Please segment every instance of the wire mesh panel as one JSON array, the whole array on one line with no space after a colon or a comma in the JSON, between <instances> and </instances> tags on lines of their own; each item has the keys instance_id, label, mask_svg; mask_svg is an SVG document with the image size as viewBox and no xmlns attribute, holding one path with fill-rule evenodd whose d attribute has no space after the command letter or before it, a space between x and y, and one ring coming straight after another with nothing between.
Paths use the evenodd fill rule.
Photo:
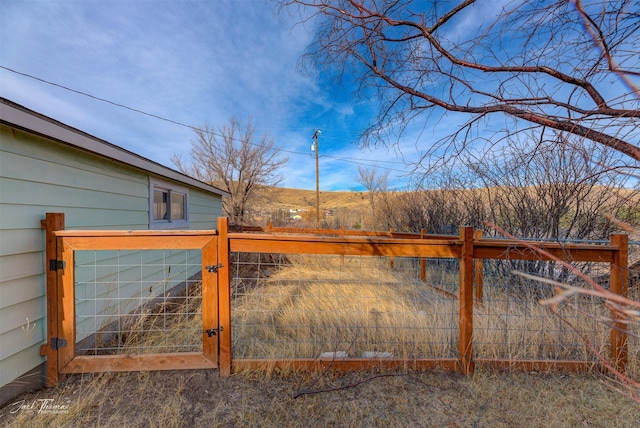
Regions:
<instances>
[{"instance_id":1,"label":"wire mesh panel","mask_svg":"<svg viewBox=\"0 0 640 428\"><path fill-rule=\"evenodd\" d=\"M539 303L556 295L553 286L515 273L522 272L578 286L585 286L583 281L554 262L539 261L484 260L484 294L482 302L477 302L474 311L474 348L476 357L516 360L547 360L596 361L596 355L588 348L588 343L605 357L609 356L609 345L610 323L602 321L610 315L601 298L577 294L557 305L550 306ZM584 271L593 272L601 270L608 272L608 264L597 263L576 266Z\"/></svg>"},{"instance_id":2,"label":"wire mesh panel","mask_svg":"<svg viewBox=\"0 0 640 428\"><path fill-rule=\"evenodd\" d=\"M200 276L201 266L201 250L175 250L113 251L75 251L75 285L76 353L97 355L181 352L196 352L202 350L202 300Z\"/></svg>"},{"instance_id":3,"label":"wire mesh panel","mask_svg":"<svg viewBox=\"0 0 640 428\"><path fill-rule=\"evenodd\" d=\"M233 358L316 358L325 356L342 358L346 357L363 358L457 358L458 335L457 260L450 273L443 260L431 262L426 281L421 280L419 260L414 258L324 255L294 255L247 253L232 253L231 262Z\"/></svg>"}]
</instances>

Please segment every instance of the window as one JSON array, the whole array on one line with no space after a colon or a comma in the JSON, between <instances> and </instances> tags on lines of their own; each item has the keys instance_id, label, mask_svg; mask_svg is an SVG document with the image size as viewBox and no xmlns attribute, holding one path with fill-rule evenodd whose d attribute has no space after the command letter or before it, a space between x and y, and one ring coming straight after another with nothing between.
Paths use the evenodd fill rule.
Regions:
<instances>
[{"instance_id":1,"label":"window","mask_svg":"<svg viewBox=\"0 0 640 428\"><path fill-rule=\"evenodd\" d=\"M150 229L175 229L188 228L188 190L184 188L167 183L154 180L150 180Z\"/></svg>"}]
</instances>

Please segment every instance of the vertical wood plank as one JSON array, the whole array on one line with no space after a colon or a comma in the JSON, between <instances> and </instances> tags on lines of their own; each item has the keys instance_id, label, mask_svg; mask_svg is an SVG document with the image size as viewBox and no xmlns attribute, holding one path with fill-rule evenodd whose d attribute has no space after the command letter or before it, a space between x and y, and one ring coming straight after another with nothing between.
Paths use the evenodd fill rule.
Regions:
<instances>
[{"instance_id":1,"label":"vertical wood plank","mask_svg":"<svg viewBox=\"0 0 640 428\"><path fill-rule=\"evenodd\" d=\"M610 240L611 245L619 248L614 254L612 262L610 265L610 292L626 297L628 289L628 235L624 234L612 234ZM620 372L625 372L628 362L628 348L627 327L625 323L619 321L615 321L611 329L610 336L610 351L612 363ZM615 320L621 320L621 316L611 309L611 317Z\"/></svg>"},{"instance_id":2,"label":"vertical wood plank","mask_svg":"<svg viewBox=\"0 0 640 428\"><path fill-rule=\"evenodd\" d=\"M426 282L426 264L427 266L426 258L420 258L420 279L422 282Z\"/></svg>"},{"instance_id":3,"label":"vertical wood plank","mask_svg":"<svg viewBox=\"0 0 640 428\"><path fill-rule=\"evenodd\" d=\"M475 298L477 303L482 303L483 297L483 259L475 259L475 266L474 270L475 278ZM477 241L481 240L483 234L482 230L474 230L474 240Z\"/></svg>"},{"instance_id":4,"label":"vertical wood plank","mask_svg":"<svg viewBox=\"0 0 640 428\"><path fill-rule=\"evenodd\" d=\"M219 368L221 376L230 376L231 372L232 356L231 296L230 277L230 263L229 252L228 229L228 218L218 218L218 263L223 265L218 271L217 277L218 283L218 300L220 331L219 334Z\"/></svg>"},{"instance_id":5,"label":"vertical wood plank","mask_svg":"<svg viewBox=\"0 0 640 428\"><path fill-rule=\"evenodd\" d=\"M57 242L54 232L65 228L65 218L64 213L46 213L45 219L43 225L45 229L45 253L46 285L47 343L41 348L41 354L47 357L46 368L46 386L51 387L57 386L58 382L62 379L58 371L58 354L57 350L51 348L51 339L58 337L58 272L54 270L49 269L49 261L57 259L58 255L57 250Z\"/></svg>"},{"instance_id":6,"label":"vertical wood plank","mask_svg":"<svg viewBox=\"0 0 640 428\"><path fill-rule=\"evenodd\" d=\"M218 306L218 288L217 273L213 272L209 272L206 266L216 265L218 263L217 250L217 236L215 236L202 248L202 335L203 353L206 358L218 365L218 353L219 339L218 335L209 335L205 330L214 329L219 329Z\"/></svg>"},{"instance_id":7,"label":"vertical wood plank","mask_svg":"<svg viewBox=\"0 0 640 428\"><path fill-rule=\"evenodd\" d=\"M75 356L75 299L74 276L74 249L65 244L63 237L58 237L57 247L58 260L62 260L66 265L64 269L58 270L58 309L60 312L58 319L58 337L66 340L66 345L58 350L58 369L60 373Z\"/></svg>"},{"instance_id":8,"label":"vertical wood plank","mask_svg":"<svg viewBox=\"0 0 640 428\"><path fill-rule=\"evenodd\" d=\"M459 336L459 356L461 368L461 372L465 375L469 375L473 373L474 369L472 340L473 330L473 227L464 227L460 229L460 239L462 242L462 249L459 264Z\"/></svg>"}]
</instances>

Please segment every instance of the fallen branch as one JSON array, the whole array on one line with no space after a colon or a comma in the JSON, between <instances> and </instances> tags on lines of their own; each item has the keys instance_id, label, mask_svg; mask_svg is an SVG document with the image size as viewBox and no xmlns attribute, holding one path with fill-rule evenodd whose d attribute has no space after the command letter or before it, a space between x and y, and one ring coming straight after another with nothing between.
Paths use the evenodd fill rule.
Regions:
<instances>
[{"instance_id":1,"label":"fallen branch","mask_svg":"<svg viewBox=\"0 0 640 428\"><path fill-rule=\"evenodd\" d=\"M373 375L365 379L359 381L352 384L337 387L322 389L301 391L294 395L292 399L296 399L304 395L310 395L331 392L353 388L378 378L387 377L394 377L407 376L409 373L393 373L391 374L381 374Z\"/></svg>"}]
</instances>

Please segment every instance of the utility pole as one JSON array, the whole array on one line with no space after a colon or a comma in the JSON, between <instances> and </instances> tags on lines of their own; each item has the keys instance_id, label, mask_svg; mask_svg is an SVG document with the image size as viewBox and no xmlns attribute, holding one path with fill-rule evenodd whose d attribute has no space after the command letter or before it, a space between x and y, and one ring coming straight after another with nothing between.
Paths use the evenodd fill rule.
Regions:
<instances>
[{"instance_id":1,"label":"utility pole","mask_svg":"<svg viewBox=\"0 0 640 428\"><path fill-rule=\"evenodd\" d=\"M319 229L320 221L320 200L319 193L320 195L319 188L319 154L318 139L321 133L321 130L316 130L313 135L313 141L312 150L315 150L316 179L316 229Z\"/></svg>"}]
</instances>

